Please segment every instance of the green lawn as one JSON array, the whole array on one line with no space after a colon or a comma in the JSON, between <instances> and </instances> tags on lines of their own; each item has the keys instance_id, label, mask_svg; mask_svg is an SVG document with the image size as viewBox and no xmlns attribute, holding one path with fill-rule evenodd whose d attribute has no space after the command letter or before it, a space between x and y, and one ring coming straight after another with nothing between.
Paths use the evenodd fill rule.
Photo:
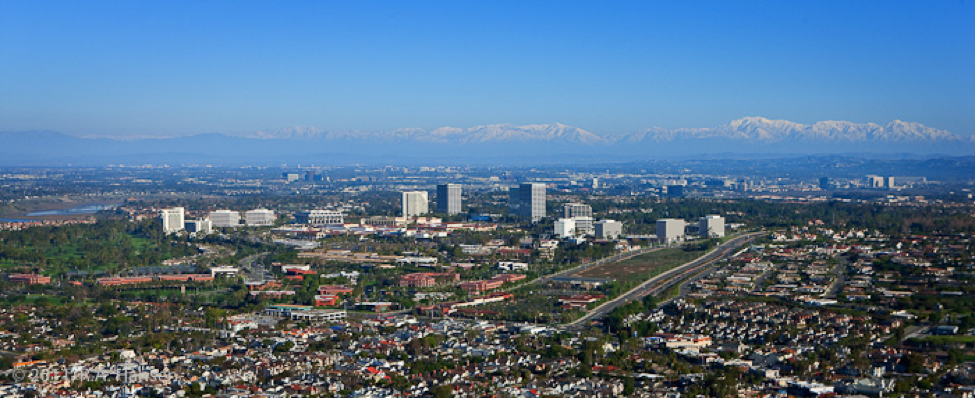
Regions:
<instances>
[{"instance_id":1,"label":"green lawn","mask_svg":"<svg viewBox=\"0 0 975 398\"><path fill-rule=\"evenodd\" d=\"M8 259L0 259L0 268L14 267L23 265L19 263Z\"/></svg>"},{"instance_id":2,"label":"green lawn","mask_svg":"<svg viewBox=\"0 0 975 398\"><path fill-rule=\"evenodd\" d=\"M133 247L140 252L151 245L150 240L143 238L134 237L127 235Z\"/></svg>"},{"instance_id":3,"label":"green lawn","mask_svg":"<svg viewBox=\"0 0 975 398\"><path fill-rule=\"evenodd\" d=\"M927 336L920 338L915 338L909 339L924 343L931 343L936 345L955 344L966 344L975 343L975 336L963 335L947 335L945 336Z\"/></svg>"},{"instance_id":4,"label":"green lawn","mask_svg":"<svg viewBox=\"0 0 975 398\"><path fill-rule=\"evenodd\" d=\"M59 246L48 248L44 251L44 255L47 259L52 260L66 262L74 260L80 260L84 258L84 253L77 245L62 245Z\"/></svg>"},{"instance_id":5,"label":"green lawn","mask_svg":"<svg viewBox=\"0 0 975 398\"><path fill-rule=\"evenodd\" d=\"M49 304L55 305L59 305L63 303L63 298L58 296L35 294L30 295L19 295L8 297L3 300L4 305L29 304L36 304L38 300L45 301Z\"/></svg>"}]
</instances>

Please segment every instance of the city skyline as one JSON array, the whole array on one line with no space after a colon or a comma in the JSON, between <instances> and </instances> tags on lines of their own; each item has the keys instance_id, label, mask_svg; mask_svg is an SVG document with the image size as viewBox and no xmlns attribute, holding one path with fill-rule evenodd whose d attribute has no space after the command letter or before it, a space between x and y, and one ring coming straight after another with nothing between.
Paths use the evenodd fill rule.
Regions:
<instances>
[{"instance_id":1,"label":"city skyline","mask_svg":"<svg viewBox=\"0 0 975 398\"><path fill-rule=\"evenodd\" d=\"M562 3L558 8L542 4L501 3L490 6L445 3L352 5L328 3L294 3L285 8L252 3L210 3L179 7L155 3L10 3L0 18L1 57L12 61L0 65L0 81L7 94L0 99L0 132L56 131L75 136L142 137L179 136L212 133L242 135L300 127L329 131L388 131L405 128L433 130L446 126L463 128L506 123L517 125L562 123L603 135L635 134L650 128L712 128L742 117L759 116L808 124L830 120L884 124L900 119L970 138L975 129L975 81L972 77L975 7L966 3L861 2L771 3L684 3L622 2L598 7L581 3Z\"/></svg>"}]
</instances>

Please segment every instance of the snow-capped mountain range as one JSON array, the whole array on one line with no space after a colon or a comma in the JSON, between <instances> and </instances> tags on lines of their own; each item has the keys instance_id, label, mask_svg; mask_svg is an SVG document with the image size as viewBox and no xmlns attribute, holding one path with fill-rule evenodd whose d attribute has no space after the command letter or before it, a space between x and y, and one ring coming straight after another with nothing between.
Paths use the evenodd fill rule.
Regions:
<instances>
[{"instance_id":1,"label":"snow-capped mountain range","mask_svg":"<svg viewBox=\"0 0 975 398\"><path fill-rule=\"evenodd\" d=\"M560 123L523 125L499 124L464 128L444 127L431 130L408 128L379 132L333 131L312 127L299 127L237 135L209 134L169 137L79 137L51 131L17 132L0 132L0 165L53 165L74 164L202 162L218 164L278 164L298 161L319 164L344 164L439 161L461 164L518 162L522 164L573 162L606 162L714 154L787 154L900 153L975 156L975 138L913 123L894 121L884 125L835 121L818 122L810 125L748 116L714 128L652 128L631 134L603 135Z\"/></svg>"},{"instance_id":2,"label":"snow-capped mountain range","mask_svg":"<svg viewBox=\"0 0 975 398\"><path fill-rule=\"evenodd\" d=\"M811 125L782 120L772 120L760 117L745 117L715 128L691 128L671 129L653 128L625 138L629 141L671 141L677 139L698 139L721 138L737 140L768 142L812 140L857 142L870 141L893 142L918 141L943 141L964 140L964 137L942 130L925 126L919 123L912 123L896 120L882 126L874 123L855 123L844 121L822 121Z\"/></svg>"},{"instance_id":3,"label":"snow-capped mountain range","mask_svg":"<svg viewBox=\"0 0 975 398\"><path fill-rule=\"evenodd\" d=\"M576 127L556 123L554 124L537 124L525 125L501 124L485 125L467 128L443 127L429 131L418 128L405 128L388 131L374 132L352 131L331 131L310 127L296 127L270 131L266 130L243 135L244 138L267 139L305 139L398 141L403 140L423 142L452 143L522 142L532 141L564 142L590 144L612 143L612 140Z\"/></svg>"},{"instance_id":4,"label":"snow-capped mountain range","mask_svg":"<svg viewBox=\"0 0 975 398\"><path fill-rule=\"evenodd\" d=\"M715 128L688 128L668 129L657 127L631 134L619 135L600 135L580 128L559 123L522 125L502 124L485 125L467 128L443 127L433 130L409 128L378 132L348 131L331 131L310 127L298 127L245 134L242 138L263 139L300 139L398 141L409 141L439 143L484 143L529 142L570 143L585 145L690 140L726 139L769 143L812 140L822 142L836 141L841 142L916 142L975 141L974 137L965 137L921 124L896 120L883 125L842 121L822 121L811 125L782 120L773 120L760 117L745 117Z\"/></svg>"}]
</instances>

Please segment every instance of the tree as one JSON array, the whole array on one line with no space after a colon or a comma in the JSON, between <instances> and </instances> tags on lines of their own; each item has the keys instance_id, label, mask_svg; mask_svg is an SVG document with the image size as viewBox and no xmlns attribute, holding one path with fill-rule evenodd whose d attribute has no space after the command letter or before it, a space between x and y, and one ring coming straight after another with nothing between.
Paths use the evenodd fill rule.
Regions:
<instances>
[{"instance_id":1,"label":"tree","mask_svg":"<svg viewBox=\"0 0 975 398\"><path fill-rule=\"evenodd\" d=\"M449 385L442 385L438 386L435 386L430 390L434 398L451 398L453 395L453 386Z\"/></svg>"},{"instance_id":2,"label":"tree","mask_svg":"<svg viewBox=\"0 0 975 398\"><path fill-rule=\"evenodd\" d=\"M286 342L279 344L274 347L274 351L277 352L287 352L291 351L294 347L294 343L291 341L286 341Z\"/></svg>"}]
</instances>

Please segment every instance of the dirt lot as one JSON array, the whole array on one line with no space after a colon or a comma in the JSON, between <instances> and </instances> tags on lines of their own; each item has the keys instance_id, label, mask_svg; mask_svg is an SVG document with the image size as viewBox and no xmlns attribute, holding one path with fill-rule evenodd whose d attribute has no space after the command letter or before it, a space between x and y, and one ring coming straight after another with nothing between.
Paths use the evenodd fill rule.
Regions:
<instances>
[{"instance_id":1,"label":"dirt lot","mask_svg":"<svg viewBox=\"0 0 975 398\"><path fill-rule=\"evenodd\" d=\"M592 278L605 278L623 281L640 280L646 280L669 269L693 260L703 255L705 251L685 251L680 248L658 250L619 262L607 264L579 272L574 276Z\"/></svg>"}]
</instances>

